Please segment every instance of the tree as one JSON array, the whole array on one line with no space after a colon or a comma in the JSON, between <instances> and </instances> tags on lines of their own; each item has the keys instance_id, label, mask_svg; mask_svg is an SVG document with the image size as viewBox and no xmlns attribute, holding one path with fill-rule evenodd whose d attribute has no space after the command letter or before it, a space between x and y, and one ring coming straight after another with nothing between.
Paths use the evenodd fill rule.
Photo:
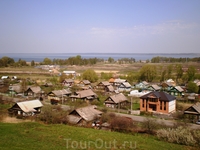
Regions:
<instances>
[{"instance_id":1,"label":"tree","mask_svg":"<svg viewBox=\"0 0 200 150\"><path fill-rule=\"evenodd\" d=\"M181 63L180 65L179 63L176 67L176 80L178 83L178 80L182 78L183 74L183 71Z\"/></svg>"},{"instance_id":2,"label":"tree","mask_svg":"<svg viewBox=\"0 0 200 150\"><path fill-rule=\"evenodd\" d=\"M144 65L141 69L139 73L139 80L141 80L149 82L153 81L153 79L155 79L157 74L156 67L157 66L149 65Z\"/></svg>"},{"instance_id":3,"label":"tree","mask_svg":"<svg viewBox=\"0 0 200 150\"><path fill-rule=\"evenodd\" d=\"M43 63L44 65L48 65L52 64L52 63L51 59L47 58L44 58Z\"/></svg>"},{"instance_id":4,"label":"tree","mask_svg":"<svg viewBox=\"0 0 200 150\"><path fill-rule=\"evenodd\" d=\"M194 93L198 93L198 85L197 87L196 83L190 81L187 86L188 93L189 92Z\"/></svg>"},{"instance_id":5,"label":"tree","mask_svg":"<svg viewBox=\"0 0 200 150\"><path fill-rule=\"evenodd\" d=\"M173 65L168 65L167 68L167 78L170 79L172 75L172 71Z\"/></svg>"},{"instance_id":6,"label":"tree","mask_svg":"<svg viewBox=\"0 0 200 150\"><path fill-rule=\"evenodd\" d=\"M196 70L194 66L189 66L188 71L187 69L188 81L190 81L194 80L194 75L195 77Z\"/></svg>"},{"instance_id":7,"label":"tree","mask_svg":"<svg viewBox=\"0 0 200 150\"><path fill-rule=\"evenodd\" d=\"M109 56L108 61L109 63L113 63L114 61L114 59L110 57Z\"/></svg>"},{"instance_id":8,"label":"tree","mask_svg":"<svg viewBox=\"0 0 200 150\"><path fill-rule=\"evenodd\" d=\"M82 75L82 78L85 80L89 80L91 82L96 82L98 79L98 77L95 71L91 69L87 69L89 70L84 71Z\"/></svg>"},{"instance_id":9,"label":"tree","mask_svg":"<svg viewBox=\"0 0 200 150\"><path fill-rule=\"evenodd\" d=\"M33 59L31 62L31 66L35 66L35 63Z\"/></svg>"},{"instance_id":10,"label":"tree","mask_svg":"<svg viewBox=\"0 0 200 150\"><path fill-rule=\"evenodd\" d=\"M15 63L14 59L13 59L9 57L5 56L1 58L0 61L0 66L5 67L7 67L13 65Z\"/></svg>"}]
</instances>

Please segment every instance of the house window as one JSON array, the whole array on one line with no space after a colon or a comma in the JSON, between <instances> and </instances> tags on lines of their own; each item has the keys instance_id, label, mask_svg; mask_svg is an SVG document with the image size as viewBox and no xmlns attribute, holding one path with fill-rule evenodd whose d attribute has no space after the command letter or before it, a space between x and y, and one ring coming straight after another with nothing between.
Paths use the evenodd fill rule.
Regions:
<instances>
[{"instance_id":1,"label":"house window","mask_svg":"<svg viewBox=\"0 0 200 150\"><path fill-rule=\"evenodd\" d=\"M156 102L159 101L155 98L149 98L149 101L152 102Z\"/></svg>"},{"instance_id":2,"label":"house window","mask_svg":"<svg viewBox=\"0 0 200 150\"><path fill-rule=\"evenodd\" d=\"M160 110L162 110L162 101L160 101Z\"/></svg>"},{"instance_id":3,"label":"house window","mask_svg":"<svg viewBox=\"0 0 200 150\"><path fill-rule=\"evenodd\" d=\"M144 98L142 101L142 107L144 107Z\"/></svg>"},{"instance_id":4,"label":"house window","mask_svg":"<svg viewBox=\"0 0 200 150\"><path fill-rule=\"evenodd\" d=\"M166 110L166 102L164 102L164 110Z\"/></svg>"}]
</instances>

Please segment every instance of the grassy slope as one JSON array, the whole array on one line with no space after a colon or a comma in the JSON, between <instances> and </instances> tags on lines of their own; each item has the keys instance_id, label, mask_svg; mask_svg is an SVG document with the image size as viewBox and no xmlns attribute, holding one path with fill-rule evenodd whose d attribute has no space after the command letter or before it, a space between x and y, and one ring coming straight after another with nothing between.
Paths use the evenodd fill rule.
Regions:
<instances>
[{"instance_id":1,"label":"grassy slope","mask_svg":"<svg viewBox=\"0 0 200 150\"><path fill-rule=\"evenodd\" d=\"M32 150L37 149L45 150L46 149L50 150L50 149L54 150L65 149L83 149L86 143L86 149L91 150L102 149L106 150L106 146L109 147L109 141L112 142L113 148L107 148L112 150L119 149L123 149L129 150L127 149L154 150L160 149L165 150L180 150L189 149L191 148L186 146L168 143L157 140L154 136L144 135L138 134L132 135L114 132L110 132L101 130L90 129L65 125L47 125L36 123L20 123L16 124L4 123L0 123L0 150L15 150L20 149L18 150L28 149ZM80 141L82 141L82 147L76 148L77 144L81 147ZM123 145L125 141L128 142L127 143L124 149ZM96 148L95 147L96 140L99 142ZM65 139L69 140L68 145ZM113 144L114 140L116 141L115 144ZM129 147L132 146L132 148Z\"/></svg>"}]
</instances>

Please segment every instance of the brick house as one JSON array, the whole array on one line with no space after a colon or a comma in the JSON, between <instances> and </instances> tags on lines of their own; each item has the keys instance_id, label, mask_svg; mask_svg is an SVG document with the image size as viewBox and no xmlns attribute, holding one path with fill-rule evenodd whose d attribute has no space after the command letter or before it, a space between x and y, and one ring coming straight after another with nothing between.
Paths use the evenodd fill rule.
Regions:
<instances>
[{"instance_id":1,"label":"brick house","mask_svg":"<svg viewBox=\"0 0 200 150\"><path fill-rule=\"evenodd\" d=\"M163 113L167 114L175 111L176 109L176 98L173 96L164 92L153 91L140 97L140 111L153 112Z\"/></svg>"}]
</instances>

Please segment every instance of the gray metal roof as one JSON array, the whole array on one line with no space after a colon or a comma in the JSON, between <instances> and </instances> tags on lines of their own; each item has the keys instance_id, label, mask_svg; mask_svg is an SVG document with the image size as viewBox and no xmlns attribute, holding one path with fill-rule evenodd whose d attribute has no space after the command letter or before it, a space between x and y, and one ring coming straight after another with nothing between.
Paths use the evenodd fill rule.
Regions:
<instances>
[{"instance_id":1,"label":"gray metal roof","mask_svg":"<svg viewBox=\"0 0 200 150\"><path fill-rule=\"evenodd\" d=\"M22 110L25 112L33 112L36 110L33 108L38 108L43 106L43 104L39 101L41 100L30 100L32 101L28 101L18 102L16 103L21 109Z\"/></svg>"}]
</instances>

